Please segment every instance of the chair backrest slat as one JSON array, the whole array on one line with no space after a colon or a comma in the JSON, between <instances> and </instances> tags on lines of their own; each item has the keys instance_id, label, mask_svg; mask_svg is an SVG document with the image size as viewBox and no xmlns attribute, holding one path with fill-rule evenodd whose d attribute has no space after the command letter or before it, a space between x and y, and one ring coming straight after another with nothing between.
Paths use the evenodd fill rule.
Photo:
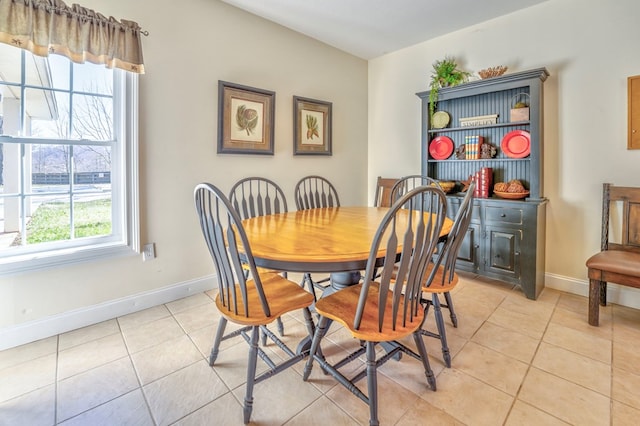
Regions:
<instances>
[{"instance_id":1,"label":"chair backrest slat","mask_svg":"<svg viewBox=\"0 0 640 426\"><path fill-rule=\"evenodd\" d=\"M472 218L473 210L474 191L476 183L472 182L467 191L454 218L452 227L443 246L438 254L438 258L435 262L436 266L442 265L444 269L442 276L442 282L438 283L431 280L426 281L427 286L436 285L444 285L454 279L455 267L460 248L466 236Z\"/></svg>"},{"instance_id":2,"label":"chair backrest slat","mask_svg":"<svg viewBox=\"0 0 640 426\"><path fill-rule=\"evenodd\" d=\"M394 186L398 181L400 179L394 178L385 178L378 176L376 184L376 190L374 200L374 207L389 207L392 205L391 198L391 192Z\"/></svg>"},{"instance_id":3,"label":"chair backrest slat","mask_svg":"<svg viewBox=\"0 0 640 426\"><path fill-rule=\"evenodd\" d=\"M391 190L390 200L392 204L399 198L406 193L410 191L419 186L432 185L436 186L441 189L442 189L438 180L427 176L421 175L409 175L401 178L394 184Z\"/></svg>"},{"instance_id":4,"label":"chair backrest slat","mask_svg":"<svg viewBox=\"0 0 640 426\"><path fill-rule=\"evenodd\" d=\"M288 211L286 198L281 188L274 182L268 179L260 177L248 177L240 180L232 187L229 193L229 199L235 211L240 215L241 219L246 219L271 214L284 213Z\"/></svg>"},{"instance_id":5,"label":"chair backrest slat","mask_svg":"<svg viewBox=\"0 0 640 426\"><path fill-rule=\"evenodd\" d=\"M435 186L420 186L400 197L389 210L381 222L373 240L365 272L359 301L354 318L354 328L359 329L366 307L367 295L377 275L376 289L379 287L377 320L380 332L385 322L385 307L390 306L393 318L389 319L393 328L400 324L404 325L414 319L420 309L422 282L430 260L435 252L446 216L446 197L443 191ZM383 265L378 265L379 251L384 248L386 253ZM405 303L401 312L400 302Z\"/></svg>"},{"instance_id":6,"label":"chair backrest slat","mask_svg":"<svg viewBox=\"0 0 640 426\"><path fill-rule=\"evenodd\" d=\"M228 198L214 185L207 183L201 183L194 189L194 200L203 235L213 261L217 274L220 300L225 309L235 315L249 316L250 304L247 295L247 286L252 284L256 288L261 308L265 316L270 316L270 310L247 238L245 231L242 225L242 219ZM245 274L242 263L248 265L249 273Z\"/></svg>"},{"instance_id":7,"label":"chair backrest slat","mask_svg":"<svg viewBox=\"0 0 640 426\"><path fill-rule=\"evenodd\" d=\"M303 178L295 185L294 196L296 204L297 210L304 210L317 208L334 207L339 207L340 203L337 191L331 182L320 176L311 175Z\"/></svg>"},{"instance_id":8,"label":"chair backrest slat","mask_svg":"<svg viewBox=\"0 0 640 426\"><path fill-rule=\"evenodd\" d=\"M615 186L606 182L603 186L603 200L602 223L601 246L601 250L620 250L636 252L640 252L640 188L636 187L629 187Z\"/></svg>"}]
</instances>

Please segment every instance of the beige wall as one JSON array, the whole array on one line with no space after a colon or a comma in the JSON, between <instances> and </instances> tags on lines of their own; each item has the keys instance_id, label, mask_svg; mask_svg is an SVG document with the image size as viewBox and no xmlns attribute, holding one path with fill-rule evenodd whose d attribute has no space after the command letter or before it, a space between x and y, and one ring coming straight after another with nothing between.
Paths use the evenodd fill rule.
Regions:
<instances>
[{"instance_id":1,"label":"beige wall","mask_svg":"<svg viewBox=\"0 0 640 426\"><path fill-rule=\"evenodd\" d=\"M143 263L141 256L112 259L55 269L0 278L0 336L2 328L88 307L204 277L214 272L197 224L192 196L193 187L200 181L209 181L228 191L234 181L249 175L265 176L281 184L294 210L293 189L296 180L309 173L328 176L338 188L343 206L366 203L367 136L367 62L215 0L154 1L104 0L83 0L81 4L107 15L136 21L151 34L143 40L146 74L140 78L140 145L142 242L156 242L157 259ZM275 156L216 155L218 79L276 91ZM333 102L333 157L293 156L292 99L295 95Z\"/></svg>"},{"instance_id":2,"label":"beige wall","mask_svg":"<svg viewBox=\"0 0 640 426\"><path fill-rule=\"evenodd\" d=\"M378 175L395 176L420 172L420 104L415 92L427 90L433 62L447 55L454 56L465 70L474 71L501 64L514 71L546 67L551 75L545 84L545 153L545 196L549 199L547 219L546 267L548 283L555 281L578 282L585 289L586 275L585 260L599 248L602 182L640 186L640 150L626 150L627 77L640 74L640 56L638 52L640 3L635 0L586 2L579 0L550 0L539 5L380 57L369 62L369 186Z\"/></svg>"}]
</instances>

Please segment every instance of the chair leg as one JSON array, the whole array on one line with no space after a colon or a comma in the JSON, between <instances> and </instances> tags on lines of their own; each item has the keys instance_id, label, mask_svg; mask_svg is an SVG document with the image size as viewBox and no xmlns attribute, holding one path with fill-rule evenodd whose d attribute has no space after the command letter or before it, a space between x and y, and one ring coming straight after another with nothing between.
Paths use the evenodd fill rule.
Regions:
<instances>
[{"instance_id":1,"label":"chair leg","mask_svg":"<svg viewBox=\"0 0 640 426\"><path fill-rule=\"evenodd\" d=\"M447 342L445 325L443 320L442 311L438 295L435 292L432 296L432 301L434 308L434 315L436 322L437 327L441 342L443 357L446 367L451 368L451 358L450 353Z\"/></svg>"},{"instance_id":2,"label":"chair leg","mask_svg":"<svg viewBox=\"0 0 640 426\"><path fill-rule=\"evenodd\" d=\"M600 284L600 305L602 306L606 306L607 304L607 282L601 281Z\"/></svg>"},{"instance_id":3,"label":"chair leg","mask_svg":"<svg viewBox=\"0 0 640 426\"><path fill-rule=\"evenodd\" d=\"M252 329L248 361L246 391L244 400L243 415L244 425L249 423L252 410L253 400L253 389L255 382L255 377L257 362L258 348L259 326L254 326Z\"/></svg>"},{"instance_id":4,"label":"chair leg","mask_svg":"<svg viewBox=\"0 0 640 426\"><path fill-rule=\"evenodd\" d=\"M455 313L453 305L451 296L449 292L445 292L444 294L448 310L449 310L451 320L454 327L455 328L457 328L458 324L457 317Z\"/></svg>"},{"instance_id":5,"label":"chair leg","mask_svg":"<svg viewBox=\"0 0 640 426\"><path fill-rule=\"evenodd\" d=\"M601 282L594 279L590 279L589 284L589 297L588 320L589 324L593 326L599 326L599 300L601 289Z\"/></svg>"},{"instance_id":6,"label":"chair leg","mask_svg":"<svg viewBox=\"0 0 640 426\"><path fill-rule=\"evenodd\" d=\"M209 366L213 366L218 355L219 351L219 347L222 340L227 322L226 318L220 318L220 322L219 322L216 334L210 355L209 360Z\"/></svg>"},{"instance_id":7,"label":"chair leg","mask_svg":"<svg viewBox=\"0 0 640 426\"><path fill-rule=\"evenodd\" d=\"M281 317L278 317L277 320L277 329L280 336L284 336L284 326Z\"/></svg>"},{"instance_id":8,"label":"chair leg","mask_svg":"<svg viewBox=\"0 0 640 426\"><path fill-rule=\"evenodd\" d=\"M318 352L321 339L323 338L327 330L329 322L329 319L325 317L320 317L319 321L314 334L308 358L304 368L303 375L303 381L307 381L311 373L313 365L314 357Z\"/></svg>"},{"instance_id":9,"label":"chair leg","mask_svg":"<svg viewBox=\"0 0 640 426\"><path fill-rule=\"evenodd\" d=\"M302 282L301 283L301 287L304 288L306 284L307 286L308 284L309 291L314 297L314 303L317 302L317 299L314 287L313 281L311 277L310 273L304 273Z\"/></svg>"},{"instance_id":10,"label":"chair leg","mask_svg":"<svg viewBox=\"0 0 640 426\"><path fill-rule=\"evenodd\" d=\"M436 392L436 379L434 374L430 366L430 363L428 359L428 355L424 341L420 332L419 331L412 334L421 360L423 364L424 369L427 382L432 390Z\"/></svg>"},{"instance_id":11,"label":"chair leg","mask_svg":"<svg viewBox=\"0 0 640 426\"><path fill-rule=\"evenodd\" d=\"M366 360L367 379L368 395L370 414L370 426L379 426L378 415L377 386L377 368L375 348L375 343L368 341L366 344Z\"/></svg>"}]
</instances>

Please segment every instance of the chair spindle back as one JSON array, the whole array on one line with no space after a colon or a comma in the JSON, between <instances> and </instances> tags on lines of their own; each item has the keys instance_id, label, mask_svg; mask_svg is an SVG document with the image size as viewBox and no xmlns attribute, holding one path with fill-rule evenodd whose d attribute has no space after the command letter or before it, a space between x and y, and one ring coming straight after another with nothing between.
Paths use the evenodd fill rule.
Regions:
<instances>
[{"instance_id":1,"label":"chair spindle back","mask_svg":"<svg viewBox=\"0 0 640 426\"><path fill-rule=\"evenodd\" d=\"M297 210L303 210L316 208L335 207L339 207L340 203L337 191L333 185L327 179L320 176L311 175L303 178L296 184L294 194Z\"/></svg>"},{"instance_id":2,"label":"chair spindle back","mask_svg":"<svg viewBox=\"0 0 640 426\"><path fill-rule=\"evenodd\" d=\"M375 279L379 283L378 308L377 317L380 332L385 322L390 320L394 330L400 320L403 327L408 322L412 322L418 311L422 309L421 302L421 285L429 263L436 249L446 214L446 197L443 191L435 186L421 186L405 194L396 201L382 220L373 240L354 320L354 328L359 329L366 307L367 293ZM390 303L394 317L385 319L385 309ZM380 266L378 260L380 249L385 251L384 263Z\"/></svg>"},{"instance_id":3,"label":"chair spindle back","mask_svg":"<svg viewBox=\"0 0 640 426\"><path fill-rule=\"evenodd\" d=\"M261 309L266 316L270 316L270 309L263 290L262 285L240 217L224 194L214 185L207 183L200 183L194 190L195 205L203 235L214 263L218 278L220 299L225 308L234 315L249 317L249 309L256 309L247 298L247 286L252 285L256 287ZM242 265L243 261L249 268L249 274L244 274Z\"/></svg>"}]
</instances>

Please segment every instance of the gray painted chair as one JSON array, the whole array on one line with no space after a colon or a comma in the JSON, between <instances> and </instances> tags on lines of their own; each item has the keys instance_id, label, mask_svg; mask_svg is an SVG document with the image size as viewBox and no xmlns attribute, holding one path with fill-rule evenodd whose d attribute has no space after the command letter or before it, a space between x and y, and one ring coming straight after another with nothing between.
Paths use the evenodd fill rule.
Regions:
<instances>
[{"instance_id":1,"label":"gray painted chair","mask_svg":"<svg viewBox=\"0 0 640 426\"><path fill-rule=\"evenodd\" d=\"M340 203L337 191L331 182L322 176L310 175L299 180L295 187L294 194L297 210L304 210L318 208L339 207ZM330 278L324 278L315 282L310 273L305 273L303 276L302 286L308 285L310 291L315 294L315 289L325 290L329 286L323 283L329 282Z\"/></svg>"},{"instance_id":2,"label":"gray painted chair","mask_svg":"<svg viewBox=\"0 0 640 426\"><path fill-rule=\"evenodd\" d=\"M296 354L265 327L283 314L297 310L302 310L310 339L314 332L314 326L309 308L314 300L312 295L295 283L278 274L268 273L263 275L258 272L240 217L222 192L216 187L206 182L196 186L194 193L195 204L204 238L214 263L219 283L215 304L221 315L208 364L213 366L217 358L221 341L228 338L241 335L249 344L249 353L247 369L247 380L243 412L244 424L249 423L253 405L253 391L254 385L290 367L307 356L308 352L303 350ZM287 359L276 364L257 344L260 331L268 335L281 350ZM268 367L266 371L256 376L257 356L265 361ZM240 328L225 335L225 329L228 321L238 324ZM244 257L244 262L248 265L249 273L244 273L240 252Z\"/></svg>"},{"instance_id":3,"label":"gray painted chair","mask_svg":"<svg viewBox=\"0 0 640 426\"><path fill-rule=\"evenodd\" d=\"M281 188L274 182L268 179L260 177L248 177L240 180L231 188L229 195L229 199L234 208L243 220L254 217L272 214L283 213L288 211L286 198Z\"/></svg>"},{"instance_id":4,"label":"gray painted chair","mask_svg":"<svg viewBox=\"0 0 640 426\"><path fill-rule=\"evenodd\" d=\"M428 185L434 185L441 189L442 189L438 180L431 178L427 176L419 175L410 175L399 178L393 186L391 190L391 203L393 203L399 198L406 193L419 186Z\"/></svg>"},{"instance_id":5,"label":"gray painted chair","mask_svg":"<svg viewBox=\"0 0 640 426\"><path fill-rule=\"evenodd\" d=\"M242 219L246 219L271 214L283 213L288 211L286 198L281 188L274 182L266 178L258 177L248 177L240 180L234 184L229 193L229 200L235 210ZM284 326L280 317L277 321L277 329L282 337L284 334ZM259 268L259 272L262 274L269 272L276 273L280 272ZM245 273L249 272L246 264L244 264ZM263 335L263 342L267 339Z\"/></svg>"},{"instance_id":6,"label":"gray painted chair","mask_svg":"<svg viewBox=\"0 0 640 426\"><path fill-rule=\"evenodd\" d=\"M323 370L329 373L352 393L369 405L370 425L378 425L377 368L390 359L397 358L404 353L421 361L427 383L432 389L436 390L436 380L430 366L425 345L421 333L425 313L421 301L422 284L429 263L436 249L446 214L446 196L438 187L421 186L404 195L390 209L381 222L372 243L363 281L322 298L316 302L315 309L320 317L312 343L310 355L304 368L303 379L308 381L314 361L318 362ZM359 350L333 365L322 355L321 342L333 320L347 328L353 337L363 342ZM349 378L339 370L362 355L366 353L366 367ZM418 352L413 351L398 340L412 335ZM367 378L367 394L363 393L354 383L365 377ZM387 353L377 358L375 346L380 343ZM378 258L381 250L386 253L381 267ZM425 205L432 206L430 211L425 209ZM389 405L395 401L386 401ZM379 277L374 277L377 270Z\"/></svg>"},{"instance_id":7,"label":"gray painted chair","mask_svg":"<svg viewBox=\"0 0 640 426\"><path fill-rule=\"evenodd\" d=\"M296 205L298 210L329 207L339 207L340 203L337 191L331 182L324 177L311 175L303 178L296 184L294 194Z\"/></svg>"},{"instance_id":8,"label":"gray painted chair","mask_svg":"<svg viewBox=\"0 0 640 426\"><path fill-rule=\"evenodd\" d=\"M451 358L446 336L446 330L441 308L445 306L449 311L453 325L457 328L457 320L450 292L457 286L459 278L455 271L455 266L459 250L468 230L472 216L475 181L470 186L457 212L451 229L444 244L440 247L435 261L430 264L428 277L432 279L423 283L423 300L426 318L430 306L434 306L434 314L438 332L434 333L427 330L422 330L423 335L439 338L441 342L443 357L446 366L451 368ZM444 296L446 304L441 304L440 295Z\"/></svg>"}]
</instances>

